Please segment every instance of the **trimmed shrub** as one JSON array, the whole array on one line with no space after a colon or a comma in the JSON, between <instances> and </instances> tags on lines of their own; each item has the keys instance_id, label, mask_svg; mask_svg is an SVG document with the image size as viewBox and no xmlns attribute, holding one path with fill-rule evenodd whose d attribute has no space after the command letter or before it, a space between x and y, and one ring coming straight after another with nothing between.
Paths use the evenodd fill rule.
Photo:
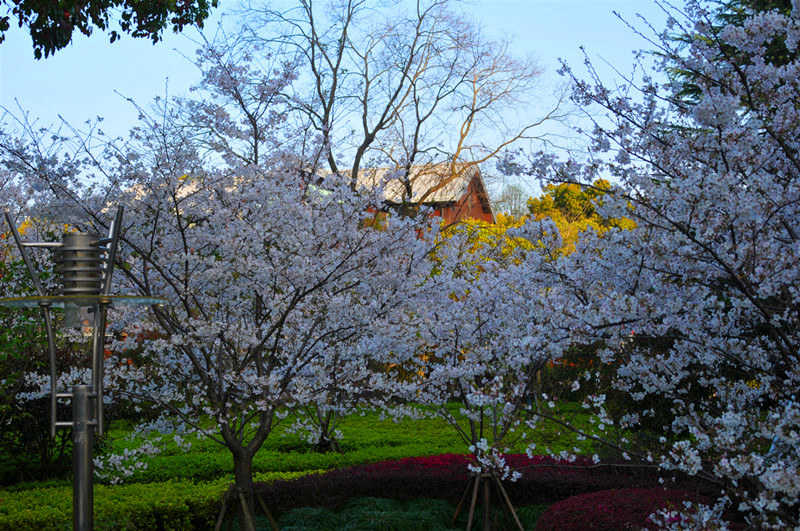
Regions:
<instances>
[{"instance_id":1,"label":"trimmed shrub","mask_svg":"<svg viewBox=\"0 0 800 531\"><path fill-rule=\"evenodd\" d=\"M388 498L404 504L405 512L415 513L420 520L437 513L449 522L455 507L470 482L467 467L469 455L446 454L434 456L386 461L302 476L297 472L260 473L256 491L263 495L272 513L278 516L298 507L317 507L330 511L339 510L353 499L367 497ZM196 483L186 480L114 486L95 485L95 520L97 529L153 529L176 530L206 529L212 526L221 506L222 495L230 479L223 479L207 483ZM552 503L576 494L625 487L651 487L657 484L658 477L653 471L633 473L628 469L595 468L586 460L570 464L560 463L549 458L509 455L506 462L524 474L517 482L504 482L505 488L527 529L541 510L541 506L528 509L524 506ZM0 529L30 530L68 528L71 517L71 486L62 485L22 490L0 489ZM398 517L387 510L379 518L388 529ZM443 500L453 505L452 511L436 501ZM359 511L363 517L371 511L365 508ZM299 521L289 527L303 528ZM354 524L355 528L363 528L364 522ZM461 519L466 517L466 510L461 510ZM319 511L323 521L327 512Z\"/></svg>"},{"instance_id":2,"label":"trimmed shrub","mask_svg":"<svg viewBox=\"0 0 800 531\"><path fill-rule=\"evenodd\" d=\"M209 527L221 507L221 493L224 488L221 484L209 484L197 485L186 482L167 482L156 484L142 484L108 487L96 484L94 495L96 529L146 529L189 530ZM72 487L53 487L9 493L0 493L0 529L30 530L67 528L72 519Z\"/></svg>"},{"instance_id":3,"label":"trimmed shrub","mask_svg":"<svg viewBox=\"0 0 800 531\"><path fill-rule=\"evenodd\" d=\"M656 488L630 488L602 491L573 496L551 505L539 518L536 525L536 531L615 531L629 529L656 529L649 516L659 510L666 508L683 509L683 502L688 501L694 503L709 503L708 499L701 495L683 490Z\"/></svg>"},{"instance_id":4,"label":"trimmed shrub","mask_svg":"<svg viewBox=\"0 0 800 531\"><path fill-rule=\"evenodd\" d=\"M254 458L253 469L255 474L281 472L303 472L334 469L371 462L437 453L445 453L464 448L463 442L446 432L442 435L442 426L432 420L419 421L402 424L379 420L377 413L362 417L357 416L344 420L348 435L339 445L346 453L332 453L322 454L313 452L311 446L294 436L280 437L270 437ZM220 445L205 439L189 438L193 445L188 451L169 442L162 453L145 458L148 468L135 471L132 477L126 478L125 482L161 482L173 479L190 479L195 482L208 481L230 474L233 466L230 452ZM131 442L124 440L130 429L112 430L112 451L119 452L123 449L136 447L141 441Z\"/></svg>"},{"instance_id":5,"label":"trimmed shrub","mask_svg":"<svg viewBox=\"0 0 800 531\"><path fill-rule=\"evenodd\" d=\"M100 530L190 530L211 528L221 508L222 498L230 480L226 479L208 483L195 483L185 480L156 483L110 486L94 485L95 527ZM68 529L72 518L72 487L68 485L17 491L0 490L0 530L11 529L15 530ZM275 473L265 478L286 479L298 473Z\"/></svg>"}]
</instances>

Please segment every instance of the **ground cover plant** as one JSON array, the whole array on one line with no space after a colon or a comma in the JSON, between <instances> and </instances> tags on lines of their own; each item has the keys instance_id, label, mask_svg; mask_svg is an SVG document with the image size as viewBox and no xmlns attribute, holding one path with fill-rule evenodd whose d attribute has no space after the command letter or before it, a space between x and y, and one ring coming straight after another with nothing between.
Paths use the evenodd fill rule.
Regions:
<instances>
[{"instance_id":1,"label":"ground cover plant","mask_svg":"<svg viewBox=\"0 0 800 531\"><path fill-rule=\"evenodd\" d=\"M326 470L357 464L435 453L461 452L465 449L456 436L443 431L444 423L436 418L396 423L391 417L382 419L380 413L371 410L346 416L340 426L343 435L339 443L340 451L320 453L303 435L292 431L293 420L289 416L254 457L254 472L257 479L260 473ZM148 467L139 469L124 481L161 481L173 478L200 480L212 479L230 473L231 457L217 445L202 438L186 437L186 441L191 443L190 447L169 443L157 454L142 457ZM111 430L112 440L110 453L119 454L147 440L139 436L128 441L129 430Z\"/></svg>"},{"instance_id":2,"label":"ground cover plant","mask_svg":"<svg viewBox=\"0 0 800 531\"><path fill-rule=\"evenodd\" d=\"M280 529L297 531L304 530L384 530L391 529L412 531L417 530L423 531L466 528L467 515L462 512L454 523L452 519L456 505L439 499L417 499L403 503L392 499L366 497L352 499L338 511L315 507L307 507L290 510L279 519ZM533 529L537 518L546 509L545 505L520 507L518 513L525 529ZM496 530L510 528L506 516L499 509L492 517ZM475 527L482 517L478 511L472 519ZM268 522L262 521L263 527L267 529Z\"/></svg>"},{"instance_id":3,"label":"ground cover plant","mask_svg":"<svg viewBox=\"0 0 800 531\"><path fill-rule=\"evenodd\" d=\"M455 432L449 430L444 420L438 417L420 418L398 422L373 411L364 411L346 416L341 425L343 436L340 441L340 452L319 453L303 436L290 430L292 423L291 416L263 446L254 459L254 475L258 481L263 474L283 472L303 472L332 469L371 462L420 456L464 453L466 448ZM122 454L145 443L147 439L133 431L133 424L123 419L112 422L102 450L98 452L98 483L113 483L121 475L115 468L131 469L130 475L124 476L124 482L158 482L174 480L211 481L230 473L231 458L220 446L201 438L186 436L182 445L165 438L160 452L150 455L134 454L131 459L105 465L106 456ZM595 450L593 446L577 439L573 434L549 430L530 435L535 439L559 452L583 444L585 453L590 456ZM19 482L19 475L13 484L6 485L5 489L18 490L44 485L54 486L69 484L68 473L48 482ZM9 478L17 472L10 460L3 471ZM587 423L589 418L585 415L577 423ZM457 405L451 408L457 416Z\"/></svg>"}]
</instances>

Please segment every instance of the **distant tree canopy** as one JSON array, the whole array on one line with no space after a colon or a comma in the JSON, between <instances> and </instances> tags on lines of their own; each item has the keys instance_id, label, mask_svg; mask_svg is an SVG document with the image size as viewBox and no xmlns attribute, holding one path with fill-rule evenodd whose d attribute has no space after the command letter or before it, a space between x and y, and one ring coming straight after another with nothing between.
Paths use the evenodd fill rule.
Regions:
<instances>
[{"instance_id":1,"label":"distant tree canopy","mask_svg":"<svg viewBox=\"0 0 800 531\"><path fill-rule=\"evenodd\" d=\"M790 14L792 10L792 0L732 0L718 1L720 6L713 12L714 20L717 32L727 25L743 27L748 19L754 14L761 14L776 11L784 15ZM785 35L776 35L770 42L765 50L764 59L767 63L778 66L787 64L797 56L787 48ZM741 61L740 53L732 45L729 50Z\"/></svg>"},{"instance_id":2,"label":"distant tree canopy","mask_svg":"<svg viewBox=\"0 0 800 531\"><path fill-rule=\"evenodd\" d=\"M496 212L501 213L508 214L515 217L524 217L527 213L527 199L528 195L520 185L516 184L505 185L500 194L494 201L494 208Z\"/></svg>"},{"instance_id":3,"label":"distant tree canopy","mask_svg":"<svg viewBox=\"0 0 800 531\"><path fill-rule=\"evenodd\" d=\"M0 43L5 39L5 33L13 22L28 29L33 42L34 55L38 59L46 57L67 46L71 42L75 30L89 36L95 28L110 30L110 13L119 13L119 31L111 29L108 33L112 43L124 33L137 37L150 38L154 43L160 40L164 29L170 27L176 32L180 32L188 25L196 25L200 27L209 14L210 8L218 6L218 0L72 0L51 1L45 0L0 0L0 5L6 13L0 15Z\"/></svg>"},{"instance_id":4,"label":"distant tree canopy","mask_svg":"<svg viewBox=\"0 0 800 531\"><path fill-rule=\"evenodd\" d=\"M551 218L558 228L563 242L562 251L567 254L574 251L580 232L584 231L591 227L599 233L605 232L610 228L632 228L635 224L627 219L604 218L596 211L602 196L612 187L607 180L599 179L590 186L583 186L572 183L550 184L544 187L544 194L539 197L530 197L527 202L529 215L536 220Z\"/></svg>"}]
</instances>

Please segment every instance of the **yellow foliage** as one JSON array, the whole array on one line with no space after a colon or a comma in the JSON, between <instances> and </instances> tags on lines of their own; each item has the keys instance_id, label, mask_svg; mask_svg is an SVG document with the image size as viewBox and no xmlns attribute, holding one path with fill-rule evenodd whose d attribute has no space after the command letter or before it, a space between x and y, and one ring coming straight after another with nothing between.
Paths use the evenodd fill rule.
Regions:
<instances>
[{"instance_id":1,"label":"yellow foliage","mask_svg":"<svg viewBox=\"0 0 800 531\"><path fill-rule=\"evenodd\" d=\"M550 218L558 228L562 241L561 254L567 254L573 252L581 232L592 229L601 235L612 228L631 229L637 225L632 220L625 218L604 218L597 213L596 207L602 203L602 198L611 187L608 181L599 179L590 186L583 186L573 183L551 184L544 188L545 192L542 196L528 199L528 206L529 214L536 220Z\"/></svg>"},{"instance_id":2,"label":"yellow foliage","mask_svg":"<svg viewBox=\"0 0 800 531\"><path fill-rule=\"evenodd\" d=\"M68 224L58 223L53 224L36 218L27 218L17 226L17 230L20 235L24 237L28 231L33 229L36 224L45 224L48 233L53 237L53 241L55 241L56 231L60 228L62 234L74 232L78 230ZM0 233L0 261L4 262L8 260L10 255L14 255L16 247L11 231L7 231Z\"/></svg>"},{"instance_id":3,"label":"yellow foliage","mask_svg":"<svg viewBox=\"0 0 800 531\"><path fill-rule=\"evenodd\" d=\"M494 224L472 219L466 219L447 227L441 233L445 239L457 234L466 234L469 247L470 261L464 264L465 270L477 275L483 270L482 263L491 260L502 263L508 260L519 260L518 251L536 251L543 247L543 242L532 242L524 238L507 236L508 229L519 227L531 218L538 221L548 218L552 220L558 229L562 244L561 248L557 251L558 255L570 254L575 250L580 234L585 231L591 229L602 235L612 228L630 229L636 226L632 220L625 218L605 218L598 214L596 207L601 204L603 197L611 187L608 181L601 179L596 181L590 186L582 186L573 183L551 184L545 187L545 193L538 197L528 199L528 216L517 217L507 214L498 214Z\"/></svg>"},{"instance_id":4,"label":"yellow foliage","mask_svg":"<svg viewBox=\"0 0 800 531\"><path fill-rule=\"evenodd\" d=\"M478 257L474 265L487 260L503 261L511 258L516 250L533 250L535 245L525 238L507 236L508 229L519 227L524 223L526 218L516 218L510 215L498 214L495 224L469 218L447 227L442 233L443 237L447 238L459 233L466 234L469 247L468 251Z\"/></svg>"}]
</instances>

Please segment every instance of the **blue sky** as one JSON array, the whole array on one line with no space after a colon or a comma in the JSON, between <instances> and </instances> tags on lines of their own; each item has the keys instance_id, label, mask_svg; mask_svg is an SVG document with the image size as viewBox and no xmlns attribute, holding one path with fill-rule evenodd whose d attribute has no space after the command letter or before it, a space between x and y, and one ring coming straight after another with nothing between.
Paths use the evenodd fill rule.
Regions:
<instances>
[{"instance_id":1,"label":"blue sky","mask_svg":"<svg viewBox=\"0 0 800 531\"><path fill-rule=\"evenodd\" d=\"M0 46L0 104L18 114L17 103L43 126L58 122L60 115L75 125L97 116L104 117L103 129L110 135L122 135L135 123L137 112L124 97L129 97L146 106L154 96L164 95L167 87L171 95L184 94L199 76L190 59L197 47L192 40L198 38L195 30L186 31L184 35L169 34L155 46L148 41L126 37L111 45L106 35L97 32L90 38L78 36L72 45L49 58L38 61L34 59L29 36L15 27ZM545 68L548 79L557 82L558 59L562 58L579 70L583 60L581 45L609 80L615 75L607 63L624 72L630 71L633 60L632 51L648 45L631 32L612 12L617 11L627 20L636 22L639 13L661 29L665 17L654 0L473 0L467 8L488 32L515 35L515 49L521 54L533 53ZM221 5L205 28L212 32L230 0L222 0Z\"/></svg>"}]
</instances>

